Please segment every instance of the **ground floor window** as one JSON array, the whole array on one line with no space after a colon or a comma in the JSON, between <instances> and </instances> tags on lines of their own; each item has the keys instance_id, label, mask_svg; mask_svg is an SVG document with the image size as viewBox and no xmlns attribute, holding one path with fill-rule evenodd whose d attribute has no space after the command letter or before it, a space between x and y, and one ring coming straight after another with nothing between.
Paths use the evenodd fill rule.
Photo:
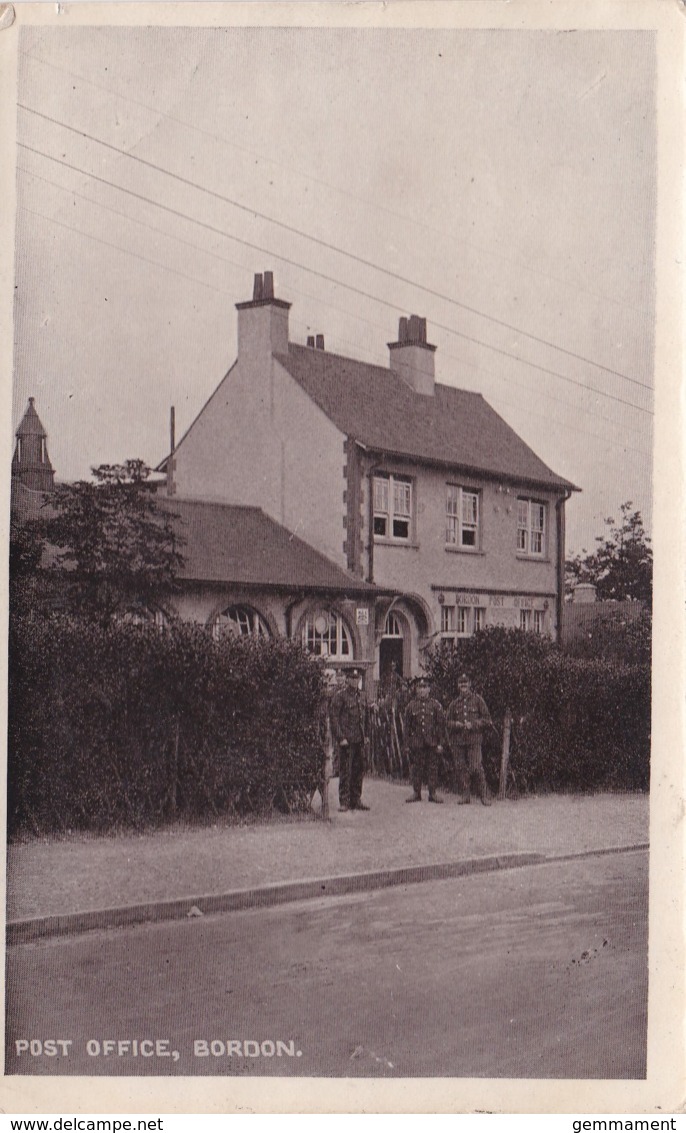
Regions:
<instances>
[{"instance_id":1,"label":"ground floor window","mask_svg":"<svg viewBox=\"0 0 686 1133\"><path fill-rule=\"evenodd\" d=\"M352 638L349 629L340 615L332 611L324 610L319 610L307 616L302 631L302 644L310 652L316 656L344 659L353 659Z\"/></svg>"},{"instance_id":2,"label":"ground floor window","mask_svg":"<svg viewBox=\"0 0 686 1133\"><path fill-rule=\"evenodd\" d=\"M232 605L216 616L212 624L212 632L216 641L226 634L234 636L251 636L268 638L270 634L267 624L260 614L251 607L240 605Z\"/></svg>"},{"instance_id":3,"label":"ground floor window","mask_svg":"<svg viewBox=\"0 0 686 1133\"><path fill-rule=\"evenodd\" d=\"M460 637L470 636L485 626L485 608L462 606L441 606L441 635L449 639Z\"/></svg>"},{"instance_id":4,"label":"ground floor window","mask_svg":"<svg viewBox=\"0 0 686 1133\"><path fill-rule=\"evenodd\" d=\"M167 618L162 610L144 605L137 604L129 607L119 612L115 616L115 620L122 624L141 626L147 626L152 625L162 628L167 625Z\"/></svg>"}]
</instances>

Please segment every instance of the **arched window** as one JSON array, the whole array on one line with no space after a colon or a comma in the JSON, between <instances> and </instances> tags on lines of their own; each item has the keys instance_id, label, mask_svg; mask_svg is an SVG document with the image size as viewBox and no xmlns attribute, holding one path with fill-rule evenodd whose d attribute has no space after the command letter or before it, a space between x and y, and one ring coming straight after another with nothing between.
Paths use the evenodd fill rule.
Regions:
<instances>
[{"instance_id":1,"label":"arched window","mask_svg":"<svg viewBox=\"0 0 686 1133\"><path fill-rule=\"evenodd\" d=\"M212 624L213 637L218 640L225 634L236 636L250 636L266 638L270 637L270 632L265 621L257 611L248 606L232 605L216 616Z\"/></svg>"},{"instance_id":2,"label":"arched window","mask_svg":"<svg viewBox=\"0 0 686 1133\"><path fill-rule=\"evenodd\" d=\"M326 610L320 610L308 615L302 629L302 642L304 647L316 656L328 657L342 659L352 659L353 655L352 637L349 630L342 618L337 613Z\"/></svg>"},{"instance_id":3,"label":"arched window","mask_svg":"<svg viewBox=\"0 0 686 1133\"><path fill-rule=\"evenodd\" d=\"M386 617L383 636L386 637L402 638L404 636L401 622L395 614L391 612Z\"/></svg>"},{"instance_id":4,"label":"arched window","mask_svg":"<svg viewBox=\"0 0 686 1133\"><path fill-rule=\"evenodd\" d=\"M153 608L140 604L136 604L122 610L115 615L115 620L122 624L140 626L144 626L153 625L159 628L164 628L168 624L166 616L163 611L157 608Z\"/></svg>"}]
</instances>

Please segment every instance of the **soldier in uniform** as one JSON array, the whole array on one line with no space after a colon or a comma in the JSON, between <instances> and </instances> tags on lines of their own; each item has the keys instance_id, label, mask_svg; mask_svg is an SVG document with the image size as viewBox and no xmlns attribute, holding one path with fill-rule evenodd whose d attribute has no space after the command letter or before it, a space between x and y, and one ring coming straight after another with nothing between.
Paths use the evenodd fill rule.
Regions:
<instances>
[{"instance_id":1,"label":"soldier in uniform","mask_svg":"<svg viewBox=\"0 0 686 1133\"><path fill-rule=\"evenodd\" d=\"M458 679L458 695L449 705L447 713L447 728L451 746L458 789L462 796L460 803L467 804L471 802L471 784L473 778L477 781L481 800L484 806L491 806L482 760L482 738L485 727L493 725L489 711L482 697L472 691L469 675L463 672Z\"/></svg>"},{"instance_id":2,"label":"soldier in uniform","mask_svg":"<svg viewBox=\"0 0 686 1133\"><path fill-rule=\"evenodd\" d=\"M405 801L409 803L421 801L422 782L428 783L429 802L440 803L444 801L436 795L438 772L438 754L442 752L445 733L445 715L439 702L429 696L429 683L427 678L420 678L416 697L411 700L406 710L404 721L404 735L411 767L413 795Z\"/></svg>"},{"instance_id":3,"label":"soldier in uniform","mask_svg":"<svg viewBox=\"0 0 686 1133\"><path fill-rule=\"evenodd\" d=\"M339 758L339 811L355 810L368 811L370 808L361 802L361 797L365 766L365 711L359 687L359 673L356 668L346 672L346 683L344 688L335 694L332 701L330 716L333 738L338 746Z\"/></svg>"}]
</instances>

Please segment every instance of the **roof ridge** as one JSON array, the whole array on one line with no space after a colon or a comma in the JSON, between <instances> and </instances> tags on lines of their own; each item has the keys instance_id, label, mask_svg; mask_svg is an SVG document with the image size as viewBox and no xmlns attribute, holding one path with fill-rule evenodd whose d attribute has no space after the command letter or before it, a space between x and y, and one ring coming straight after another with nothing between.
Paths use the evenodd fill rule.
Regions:
<instances>
[{"instance_id":1,"label":"roof ridge","mask_svg":"<svg viewBox=\"0 0 686 1133\"><path fill-rule=\"evenodd\" d=\"M386 367L379 364L328 350L323 350L288 340L289 353L292 348L317 356L322 356L366 367L372 370L378 371L393 378L402 383L403 388L407 389L409 393L419 397L425 397L426 395L419 394L396 372L390 366ZM477 397L485 400L481 392L467 389L444 382L436 380L434 384L439 389L462 394L472 397ZM282 352L273 352L277 360L289 356Z\"/></svg>"}]
</instances>

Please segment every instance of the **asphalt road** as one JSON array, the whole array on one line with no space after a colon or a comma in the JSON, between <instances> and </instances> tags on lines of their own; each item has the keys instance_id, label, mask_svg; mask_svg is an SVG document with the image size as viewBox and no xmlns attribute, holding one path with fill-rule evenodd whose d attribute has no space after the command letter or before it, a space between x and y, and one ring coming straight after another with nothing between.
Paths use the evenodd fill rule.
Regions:
<instances>
[{"instance_id":1,"label":"asphalt road","mask_svg":"<svg viewBox=\"0 0 686 1133\"><path fill-rule=\"evenodd\" d=\"M396 1076L636 1078L645 1077L647 1002L647 853L632 852L301 903L290 906L109 931L7 949L7 1074Z\"/></svg>"}]
</instances>

